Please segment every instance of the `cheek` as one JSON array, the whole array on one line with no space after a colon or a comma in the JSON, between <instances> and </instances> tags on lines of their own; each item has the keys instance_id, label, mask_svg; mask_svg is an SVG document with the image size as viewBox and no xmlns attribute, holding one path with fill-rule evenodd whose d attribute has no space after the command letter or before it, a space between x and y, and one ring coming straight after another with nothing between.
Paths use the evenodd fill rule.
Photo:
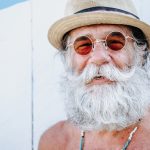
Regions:
<instances>
[{"instance_id":1,"label":"cheek","mask_svg":"<svg viewBox=\"0 0 150 150\"><path fill-rule=\"evenodd\" d=\"M87 63L87 61L89 57L90 56L82 56L75 53L74 53L72 57L72 66L74 71L78 73L80 73L85 67Z\"/></svg>"},{"instance_id":2,"label":"cheek","mask_svg":"<svg viewBox=\"0 0 150 150\"><path fill-rule=\"evenodd\" d=\"M114 61L117 66L122 69L126 67L131 65L132 63L133 58L133 54L131 54L126 52L123 52L115 54L113 58L114 58Z\"/></svg>"}]
</instances>

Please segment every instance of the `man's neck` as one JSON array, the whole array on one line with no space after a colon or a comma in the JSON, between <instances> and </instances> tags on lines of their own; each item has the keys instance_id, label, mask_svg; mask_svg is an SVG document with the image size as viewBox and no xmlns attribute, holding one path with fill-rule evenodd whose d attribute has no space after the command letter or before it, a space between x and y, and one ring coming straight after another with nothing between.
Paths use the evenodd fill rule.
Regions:
<instances>
[{"instance_id":1,"label":"man's neck","mask_svg":"<svg viewBox=\"0 0 150 150\"><path fill-rule=\"evenodd\" d=\"M121 135L124 135L130 133L133 129L134 128L137 126L139 127L141 122L140 119L136 124L132 125L121 130L117 130L109 131L105 130L103 131L87 131L89 134L90 132L93 133L91 134L95 136L106 137L108 136L112 138L114 137L115 138L119 137L118 138L123 136Z\"/></svg>"},{"instance_id":2,"label":"man's neck","mask_svg":"<svg viewBox=\"0 0 150 150\"><path fill-rule=\"evenodd\" d=\"M122 149L124 145L127 141L132 132L134 131L137 126L137 129L140 128L140 122L139 122L122 130L118 131L94 131L86 132L85 135L85 147L89 147L91 146L90 144L86 146L86 144L91 143L92 140L94 144L95 144L93 148L96 149L99 147L101 147L103 149ZM134 140L134 133L131 139ZM135 135L137 131L138 132L137 130L135 133Z\"/></svg>"}]
</instances>

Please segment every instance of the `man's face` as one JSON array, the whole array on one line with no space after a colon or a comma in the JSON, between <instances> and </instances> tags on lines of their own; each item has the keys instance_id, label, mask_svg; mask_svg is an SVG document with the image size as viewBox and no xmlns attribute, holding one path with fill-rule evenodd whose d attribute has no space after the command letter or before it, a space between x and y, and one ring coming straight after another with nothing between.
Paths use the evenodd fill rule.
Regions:
<instances>
[{"instance_id":1,"label":"man's face","mask_svg":"<svg viewBox=\"0 0 150 150\"><path fill-rule=\"evenodd\" d=\"M63 78L66 107L67 115L69 120L84 130L118 130L126 127L131 124L136 122L143 114L149 103L149 98L150 96L149 91L150 85L148 84L148 80L146 71L139 64L140 53L138 51L134 46L134 40L130 38L125 38L125 46L121 49L123 42L122 36L121 38L119 32L120 33L127 37L132 37L131 31L127 28L123 26L107 25L96 25L92 26L84 27L71 31L68 41L68 43L71 43L69 49L70 54L68 59L70 59L71 63L71 72L69 68L65 78ZM79 38L79 39L74 47L72 44L79 36L87 35L99 42L93 42L92 48L90 51L87 48L90 44L89 40L85 38ZM109 41L105 47L104 41L111 31L119 33L110 38ZM76 50L86 50L86 52L81 53ZM120 38L118 40L118 34ZM111 48L106 48L108 46ZM75 49L80 48L82 49Z\"/></svg>"},{"instance_id":2,"label":"man's face","mask_svg":"<svg viewBox=\"0 0 150 150\"><path fill-rule=\"evenodd\" d=\"M125 44L126 44L124 48L120 50L113 50L109 48L107 49L102 42L96 42L93 44L94 46L90 52L86 55L82 55L78 54L72 47L72 66L74 71L78 74L83 71L86 66L90 64L94 64L100 66L104 64L112 64L120 69L123 69L131 65L133 58L133 51L128 51L131 49L133 49L133 40L129 39L125 39ZM79 37L85 35L89 35L94 39L105 40L105 39L109 33L114 32L121 32L123 35L132 37L131 31L125 27L121 26L109 25L96 25L92 26L83 27L73 30L70 34L70 38L71 36L70 42L72 42ZM93 83L94 84L101 84L109 82L107 80L103 82L101 81L102 79L98 80L94 80Z\"/></svg>"}]
</instances>

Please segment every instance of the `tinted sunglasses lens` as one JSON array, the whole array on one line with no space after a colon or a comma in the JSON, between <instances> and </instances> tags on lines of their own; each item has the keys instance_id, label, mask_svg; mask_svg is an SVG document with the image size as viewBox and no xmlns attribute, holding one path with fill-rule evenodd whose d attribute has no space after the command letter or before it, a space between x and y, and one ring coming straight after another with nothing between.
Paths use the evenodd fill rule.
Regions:
<instances>
[{"instance_id":1,"label":"tinted sunglasses lens","mask_svg":"<svg viewBox=\"0 0 150 150\"><path fill-rule=\"evenodd\" d=\"M125 37L122 33L118 32L113 32L109 34L106 39L107 45L111 50L117 51L122 49L125 45Z\"/></svg>"},{"instance_id":2,"label":"tinted sunglasses lens","mask_svg":"<svg viewBox=\"0 0 150 150\"><path fill-rule=\"evenodd\" d=\"M86 55L91 52L92 48L92 42L90 38L86 36L80 36L82 37L78 37L74 42L74 48L77 53L81 55Z\"/></svg>"},{"instance_id":3,"label":"tinted sunglasses lens","mask_svg":"<svg viewBox=\"0 0 150 150\"><path fill-rule=\"evenodd\" d=\"M109 34L106 39L107 46L112 50L117 51L122 49L125 45L125 36L120 32L113 32ZM78 37L74 42L74 48L77 53L81 55L86 55L90 53L92 49L92 43L91 39L87 36L80 36L82 37Z\"/></svg>"}]
</instances>

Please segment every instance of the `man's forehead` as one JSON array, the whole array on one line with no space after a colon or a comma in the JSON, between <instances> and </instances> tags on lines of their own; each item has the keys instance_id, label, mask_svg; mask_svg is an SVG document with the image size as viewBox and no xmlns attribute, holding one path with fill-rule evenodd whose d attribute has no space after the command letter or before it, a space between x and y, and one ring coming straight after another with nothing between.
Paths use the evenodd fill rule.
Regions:
<instances>
[{"instance_id":1,"label":"man's forehead","mask_svg":"<svg viewBox=\"0 0 150 150\"><path fill-rule=\"evenodd\" d=\"M103 34L108 33L114 31L118 31L122 32L126 34L126 33L129 34L130 32L129 28L127 26L121 25L109 25L104 24L102 25L93 25L81 27L75 29L71 31L69 35L75 37L73 36L78 36L90 33L95 34L101 34L105 33Z\"/></svg>"}]
</instances>

